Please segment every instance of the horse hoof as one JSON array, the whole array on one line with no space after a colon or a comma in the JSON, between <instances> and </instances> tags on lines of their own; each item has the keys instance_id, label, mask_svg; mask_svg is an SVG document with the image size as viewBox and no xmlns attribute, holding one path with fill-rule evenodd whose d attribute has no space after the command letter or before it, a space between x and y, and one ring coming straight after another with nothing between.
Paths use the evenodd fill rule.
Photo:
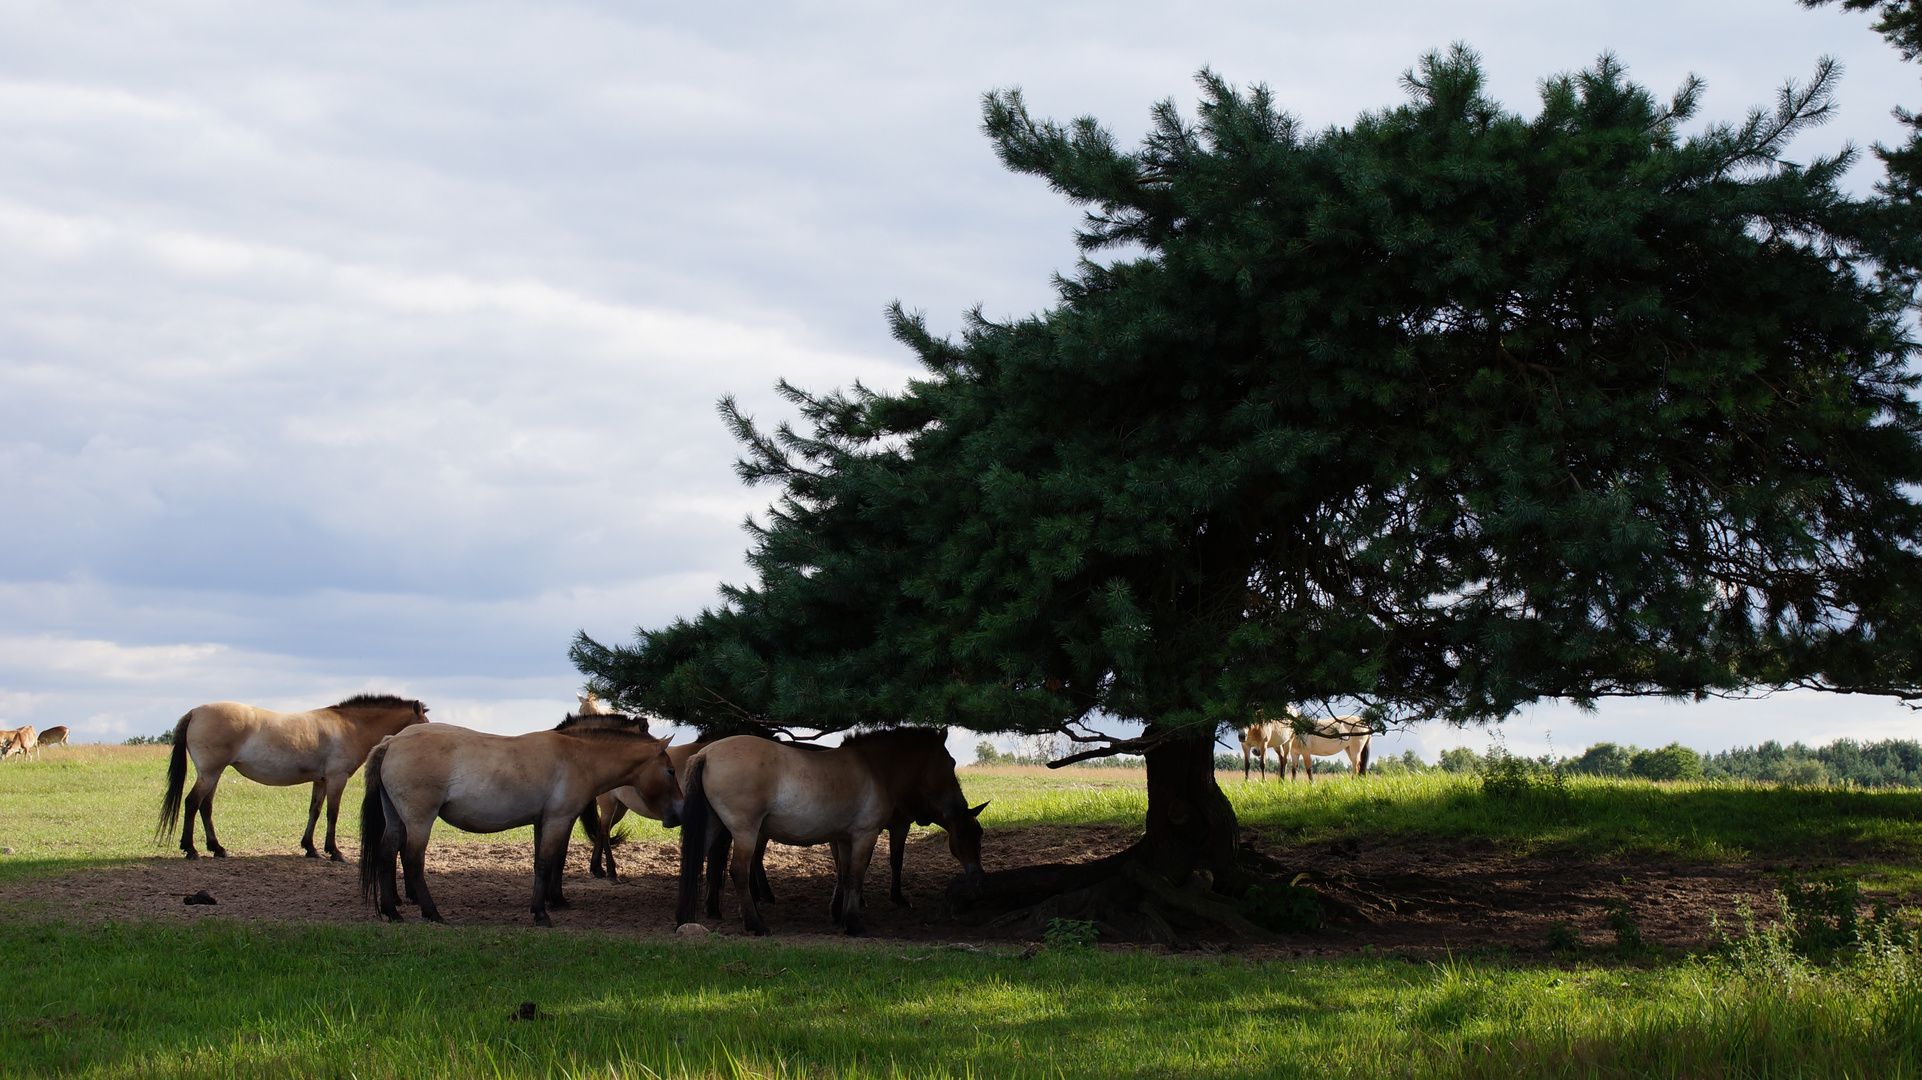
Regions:
<instances>
[{"instance_id":1,"label":"horse hoof","mask_svg":"<svg viewBox=\"0 0 1922 1080\"><path fill-rule=\"evenodd\" d=\"M404 916L398 912L393 912L389 913L383 913L385 918L391 923L399 924L404 920Z\"/></svg>"},{"instance_id":2,"label":"horse hoof","mask_svg":"<svg viewBox=\"0 0 1922 1080\"><path fill-rule=\"evenodd\" d=\"M548 899L547 906L550 910L568 910L573 906L570 901L563 898L557 898Z\"/></svg>"},{"instance_id":3,"label":"horse hoof","mask_svg":"<svg viewBox=\"0 0 1922 1080\"><path fill-rule=\"evenodd\" d=\"M605 872L599 866L591 866L590 871L591 875L596 878L603 878L607 876Z\"/></svg>"},{"instance_id":4,"label":"horse hoof","mask_svg":"<svg viewBox=\"0 0 1922 1080\"><path fill-rule=\"evenodd\" d=\"M228 855L227 851L223 848L213 849L211 853L214 858L226 858Z\"/></svg>"},{"instance_id":5,"label":"horse hoof","mask_svg":"<svg viewBox=\"0 0 1922 1080\"><path fill-rule=\"evenodd\" d=\"M200 856L200 852L193 850L187 850L183 852L183 857L187 859L198 859Z\"/></svg>"},{"instance_id":6,"label":"horse hoof","mask_svg":"<svg viewBox=\"0 0 1922 1080\"><path fill-rule=\"evenodd\" d=\"M553 924L551 918L544 913L534 915L534 924L538 927L544 927L551 928Z\"/></svg>"},{"instance_id":7,"label":"horse hoof","mask_svg":"<svg viewBox=\"0 0 1922 1080\"><path fill-rule=\"evenodd\" d=\"M310 859L318 859L320 856L318 852L311 848L304 849L304 857Z\"/></svg>"},{"instance_id":8,"label":"horse hoof","mask_svg":"<svg viewBox=\"0 0 1922 1080\"><path fill-rule=\"evenodd\" d=\"M330 861L341 863L347 862L343 854L338 851L329 852Z\"/></svg>"},{"instance_id":9,"label":"horse hoof","mask_svg":"<svg viewBox=\"0 0 1922 1080\"><path fill-rule=\"evenodd\" d=\"M445 924L446 920L436 911L431 912L423 911L422 918L427 921L439 924Z\"/></svg>"},{"instance_id":10,"label":"horse hoof","mask_svg":"<svg viewBox=\"0 0 1922 1080\"><path fill-rule=\"evenodd\" d=\"M860 937L865 936L865 930L863 926L857 924L847 926L844 932L846 936L853 937Z\"/></svg>"}]
</instances>

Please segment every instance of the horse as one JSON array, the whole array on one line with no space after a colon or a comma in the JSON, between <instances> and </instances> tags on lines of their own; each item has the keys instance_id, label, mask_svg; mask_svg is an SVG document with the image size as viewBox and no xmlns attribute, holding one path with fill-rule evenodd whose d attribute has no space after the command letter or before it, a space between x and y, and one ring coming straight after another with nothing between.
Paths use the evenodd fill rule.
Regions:
<instances>
[{"instance_id":1,"label":"horse","mask_svg":"<svg viewBox=\"0 0 1922 1080\"><path fill-rule=\"evenodd\" d=\"M65 725L48 728L38 733L37 740L38 749L56 745L69 745L68 740L69 729Z\"/></svg>"},{"instance_id":2,"label":"horse","mask_svg":"<svg viewBox=\"0 0 1922 1080\"><path fill-rule=\"evenodd\" d=\"M607 707L605 703L594 694L590 692L585 694L577 694L579 705L576 715L586 716L601 715L620 715L614 710ZM646 727L643 720L642 726Z\"/></svg>"},{"instance_id":3,"label":"horse","mask_svg":"<svg viewBox=\"0 0 1922 1080\"><path fill-rule=\"evenodd\" d=\"M1305 769L1309 784L1313 782L1312 762L1310 756L1327 756L1346 752L1355 777L1365 775L1369 763L1372 732L1361 716L1342 716L1323 721L1315 721L1308 731L1292 731L1286 756L1292 774Z\"/></svg>"},{"instance_id":4,"label":"horse","mask_svg":"<svg viewBox=\"0 0 1922 1080\"><path fill-rule=\"evenodd\" d=\"M0 732L0 760L10 756L19 756L24 759L31 754L36 760L38 756L39 738L33 726L24 726L8 732Z\"/></svg>"},{"instance_id":5,"label":"horse","mask_svg":"<svg viewBox=\"0 0 1922 1080\"><path fill-rule=\"evenodd\" d=\"M408 900L418 902L423 919L444 922L424 883L424 855L436 817L468 832L496 832L531 824L535 828L534 878L531 909L537 926L553 926L547 909L570 907L561 894L561 872L573 823L600 793L625 784L647 789L663 774L673 783L664 741L627 725L628 718L617 715L567 717L557 729L504 737L441 724L404 731L384 740L369 757L361 817L361 879L363 895L377 898L379 912L393 922L401 919L395 869L396 854L404 867Z\"/></svg>"},{"instance_id":6,"label":"horse","mask_svg":"<svg viewBox=\"0 0 1922 1080\"><path fill-rule=\"evenodd\" d=\"M0 762L4 762L6 758L10 756L11 746L13 741L20 729L0 729Z\"/></svg>"},{"instance_id":7,"label":"horse","mask_svg":"<svg viewBox=\"0 0 1922 1080\"><path fill-rule=\"evenodd\" d=\"M970 877L980 875L981 811L989 804L969 808L954 773L955 763L945 748L945 730L905 728L852 735L835 748L804 749L746 735L721 739L691 757L685 775L678 924L693 922L703 866L711 847L725 834L734 844L730 870L746 929L759 936L769 933L749 888L755 859L766 839L801 846L829 843L838 874L828 916L851 936L863 934L861 886L880 832L902 815L918 824L939 824L947 831L950 851Z\"/></svg>"},{"instance_id":8,"label":"horse","mask_svg":"<svg viewBox=\"0 0 1922 1080\"><path fill-rule=\"evenodd\" d=\"M1288 745L1292 735L1292 728L1287 721L1267 719L1258 711L1250 724L1237 731L1244 759L1244 782L1250 778L1251 752L1258 759L1264 780L1266 776L1266 756L1269 749L1275 750L1278 758L1278 779L1284 774L1288 760ZM1285 709L1291 718L1299 718L1299 712L1292 704Z\"/></svg>"},{"instance_id":9,"label":"horse","mask_svg":"<svg viewBox=\"0 0 1922 1080\"><path fill-rule=\"evenodd\" d=\"M682 795L678 784L657 779L649 789L632 786L619 787L601 794L581 812L579 821L593 845L589 869L593 876L619 881L613 853L613 830L629 810L645 817L677 825L680 819ZM709 743L696 742L670 746L667 752L670 767L677 775L684 774L687 759Z\"/></svg>"},{"instance_id":10,"label":"horse","mask_svg":"<svg viewBox=\"0 0 1922 1080\"><path fill-rule=\"evenodd\" d=\"M193 708L176 723L157 835L168 833L180 816L188 756L192 756L197 780L185 798L185 822L179 846L187 858L199 858L193 839L193 819L198 811L211 855L220 859L228 853L217 841L211 818L211 805L222 774L229 765L246 778L268 786L313 785L308 822L300 845L308 858L319 858L313 836L324 797L327 810L326 852L333 861L346 861L336 846L336 826L340 802L346 783L381 739L427 721L427 709L420 701L389 695L361 694L325 708L296 713L282 713L233 702L210 703Z\"/></svg>"}]
</instances>

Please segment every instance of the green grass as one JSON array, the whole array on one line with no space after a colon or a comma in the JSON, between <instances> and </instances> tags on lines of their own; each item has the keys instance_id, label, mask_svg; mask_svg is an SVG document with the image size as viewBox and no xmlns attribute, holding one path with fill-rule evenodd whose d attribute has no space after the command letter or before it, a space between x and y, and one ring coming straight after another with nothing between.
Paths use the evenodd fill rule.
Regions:
<instances>
[{"instance_id":1,"label":"green grass","mask_svg":"<svg viewBox=\"0 0 1922 1080\"><path fill-rule=\"evenodd\" d=\"M1473 963L1413 964L1392 960L1249 963L1236 958L1046 951L1032 959L913 946L795 947L770 942L653 940L564 933L435 928L244 926L214 920L189 926L0 925L9 989L0 1006L0 1074L96 1077L224 1076L411 1077L893 1076L1224 1077L1255 1076L1918 1076L1922 1002L1915 991L1836 974L1780 985L1692 963L1649 969L1518 967ZM520 1001L536 1001L544 1018L526 1023L508 1020Z\"/></svg>"},{"instance_id":2,"label":"green grass","mask_svg":"<svg viewBox=\"0 0 1922 1080\"><path fill-rule=\"evenodd\" d=\"M1922 856L1922 791L1787 787L1747 782L1674 783L1570 778L1565 799L1539 794L1518 798L1489 796L1476 776L1433 773L1319 780L1315 783L1243 781L1237 773L1218 776L1242 824L1272 828L1309 843L1340 836L1410 839L1490 839L1517 853L1596 857L1623 854L1666 855L1714 861L1806 857L1850 859L1876 854L1909 858ZM994 800L982 819L985 825L1094 824L1139 825L1146 810L1145 780L1140 773L1118 770L969 769L960 770L970 801Z\"/></svg>"}]
</instances>

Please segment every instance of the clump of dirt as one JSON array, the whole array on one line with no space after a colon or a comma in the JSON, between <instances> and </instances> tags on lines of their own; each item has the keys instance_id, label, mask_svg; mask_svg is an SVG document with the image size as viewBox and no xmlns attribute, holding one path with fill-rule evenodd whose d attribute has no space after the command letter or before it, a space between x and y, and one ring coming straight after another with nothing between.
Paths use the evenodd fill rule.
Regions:
<instances>
[{"instance_id":1,"label":"clump of dirt","mask_svg":"<svg viewBox=\"0 0 1922 1080\"><path fill-rule=\"evenodd\" d=\"M1551 925L1563 922L1591 946L1605 948L1613 942L1609 910L1624 904L1649 946L1697 947L1711 934L1710 912L1731 923L1738 896L1764 912L1782 867L1637 858L1585 861L1517 857L1468 842L1420 841L1305 845L1250 829L1247 838L1258 853L1310 882L1348 915L1327 930L1257 946L1223 937L1219 927L1182 933L1181 945L1262 955L1329 955L1371 950L1414 956L1477 950L1546 953ZM374 922L378 913L361 895L356 866L273 852L238 852L227 860L154 857L118 867L84 870L0 888L0 910L64 920ZM679 863L677 843L624 844L619 884L586 875L584 844L574 844L565 887L572 906L553 915L558 929L672 935ZM472 841L433 845L427 857L428 888L451 925L531 926L532 856L531 843ZM913 908L896 908L887 900L886 846L877 849L864 894L870 935L909 940L989 940L1020 935L987 926L999 912L983 909L958 918L941 918L941 897L958 872L941 833L915 835L905 859L904 886ZM834 884L828 848L800 849L771 845L766 866L777 900L761 909L776 934L786 937L832 933L826 910ZM1133 830L1112 826L1046 826L991 831L983 853L986 870L1096 859L1122 850L1138 838ZM730 886L724 892L723 919L707 923L724 934L742 932ZM181 898L203 891L219 898L218 906L183 906Z\"/></svg>"}]
</instances>

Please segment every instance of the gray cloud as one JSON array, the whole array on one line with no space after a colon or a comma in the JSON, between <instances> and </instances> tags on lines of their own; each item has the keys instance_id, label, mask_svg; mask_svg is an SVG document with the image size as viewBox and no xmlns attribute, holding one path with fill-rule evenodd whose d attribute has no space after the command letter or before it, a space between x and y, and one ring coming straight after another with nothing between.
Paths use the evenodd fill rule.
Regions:
<instances>
[{"instance_id":1,"label":"gray cloud","mask_svg":"<svg viewBox=\"0 0 1922 1080\"><path fill-rule=\"evenodd\" d=\"M1334 124L1399 100L1397 77L1424 51L1463 39L1484 52L1497 96L1527 112L1537 79L1611 49L1662 92L1694 70L1710 80L1710 115L1735 116L1828 52L1849 63L1843 121L1808 138L1811 150L1899 137L1887 107L1917 100L1917 80L1854 16L1726 0L1559 9L1520 3L1390 3L1365 9L1269 4L706 5L684 11L611 4L13 4L0 7L0 499L0 714L104 737L158 729L197 701L239 696L292 706L375 686L431 695L439 716L505 729L545 722L572 696L563 648L576 627L607 637L698 610L741 565L738 521L766 501L732 479L733 448L711 411L723 392L777 417L770 383L897 385L913 371L879 316L896 297L951 328L977 302L993 317L1045 307L1050 273L1070 265L1076 210L1029 179L1005 174L977 130L980 93L1018 83L1039 112L1097 115L1132 140L1158 98L1193 102L1192 73L1206 63L1237 82L1267 81L1304 120Z\"/></svg>"}]
</instances>

